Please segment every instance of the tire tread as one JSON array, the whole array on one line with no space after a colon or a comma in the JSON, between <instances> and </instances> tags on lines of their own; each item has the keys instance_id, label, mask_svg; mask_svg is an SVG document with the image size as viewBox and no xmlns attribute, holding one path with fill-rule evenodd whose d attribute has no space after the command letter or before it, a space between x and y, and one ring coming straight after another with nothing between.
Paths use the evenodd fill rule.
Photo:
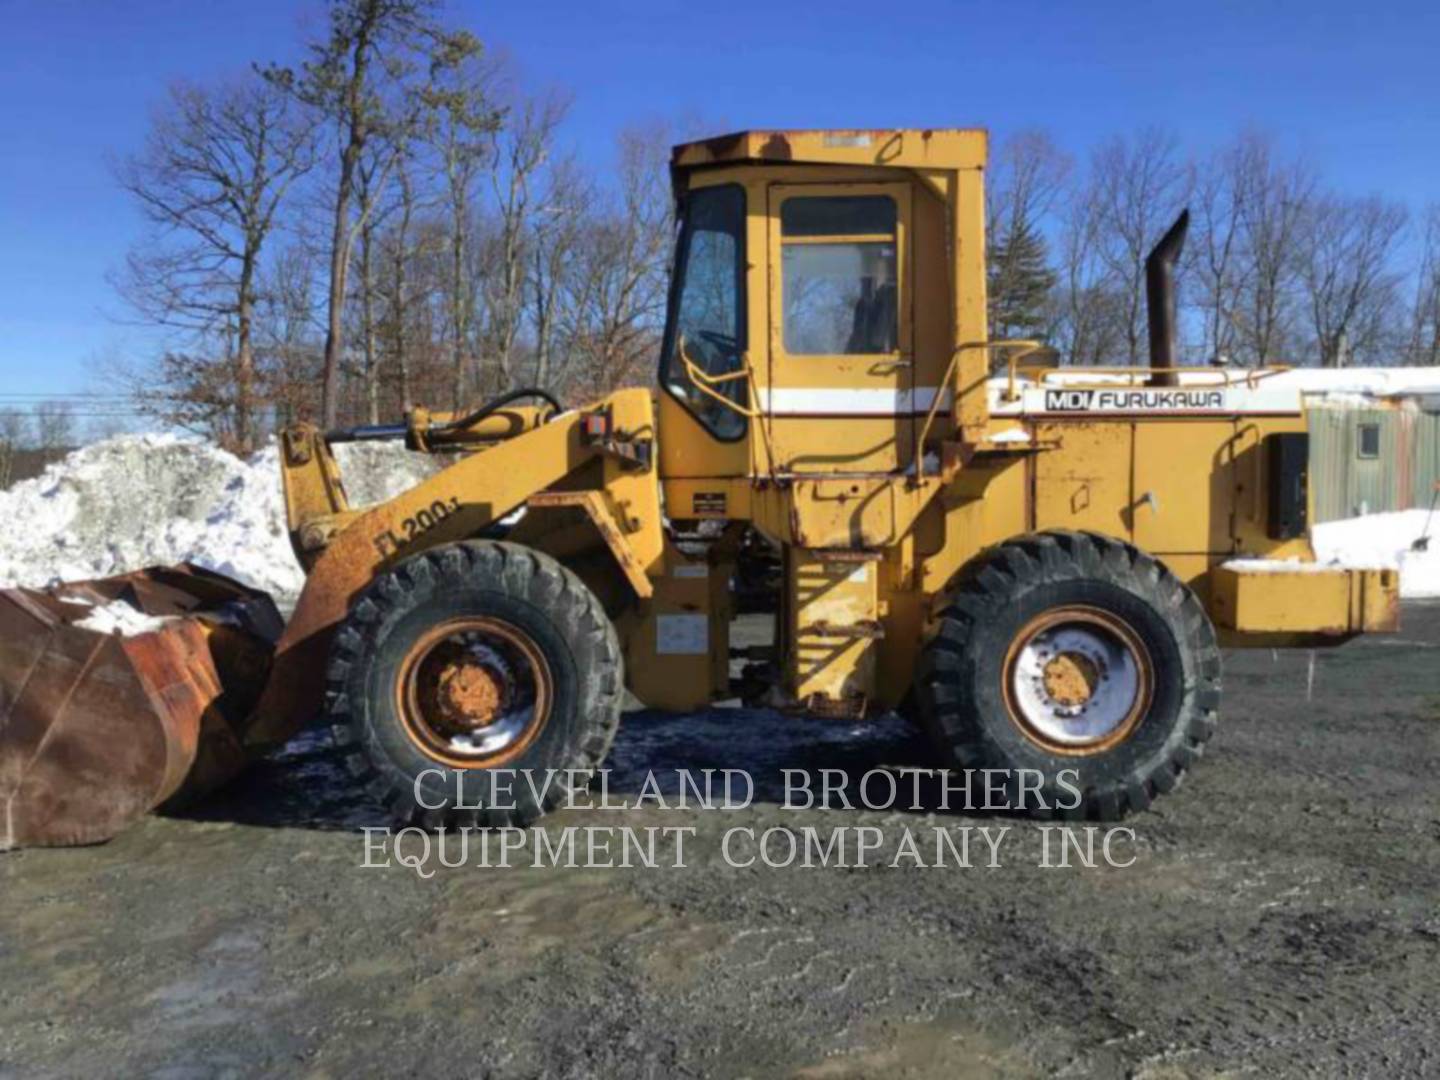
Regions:
<instances>
[{"instance_id":1,"label":"tire tread","mask_svg":"<svg viewBox=\"0 0 1440 1080\"><path fill-rule=\"evenodd\" d=\"M1163 754L1138 762L1127 772L1086 788L1073 815L1051 809L1048 814L1110 821L1149 808L1157 794L1167 794L1177 788L1216 730L1221 687L1221 657L1213 626L1195 594L1157 559L1113 537L1090 532L1050 531L1019 537L984 552L958 575L945 606L933 623L917 669L915 698L919 723L950 764L975 769L1012 767L963 689L976 670L975 654L989 616L1011 605L1021 590L1063 581L1100 579L1122 588L1150 604L1170 626L1187 667L1179 713ZM1026 809L1041 817L1039 806Z\"/></svg>"},{"instance_id":2,"label":"tire tread","mask_svg":"<svg viewBox=\"0 0 1440 1080\"><path fill-rule=\"evenodd\" d=\"M577 669L579 698L576 710L581 727L576 740L577 760L554 766L585 774L598 769L608 754L618 728L624 692L623 661L617 633L591 590L571 571L544 553L503 541L478 539L443 545L418 554L373 580L334 636L326 671L325 720L334 746L342 752L347 767L372 798L386 806L395 824L443 828L480 824L490 827L524 826L555 807L568 792L562 783L551 783L540 806L520 784L513 808L425 810L415 802L413 782L398 767L367 752L360 713L352 703L352 679L372 652L386 619L409 607L447 580L494 581L500 590L548 612L567 632Z\"/></svg>"}]
</instances>

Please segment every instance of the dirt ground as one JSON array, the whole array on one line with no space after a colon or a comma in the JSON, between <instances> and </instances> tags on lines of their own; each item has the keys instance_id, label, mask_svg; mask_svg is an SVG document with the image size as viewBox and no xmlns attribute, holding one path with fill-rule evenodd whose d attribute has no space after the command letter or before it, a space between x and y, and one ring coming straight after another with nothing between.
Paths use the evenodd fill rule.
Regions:
<instances>
[{"instance_id":1,"label":"dirt ground","mask_svg":"<svg viewBox=\"0 0 1440 1080\"><path fill-rule=\"evenodd\" d=\"M439 867L428 879L400 865L366 869L362 826L383 824L311 736L264 765L224 799L184 818L151 818L105 847L0 856L0 1075L311 1076L840 1076L1432 1074L1440 1069L1440 606L1408 606L1400 636L1362 640L1315 657L1303 652L1228 653L1223 728L1181 790L1131 822L1136 840L1116 850L1128 867L1041 867L1041 826L1009 818L919 812L780 808L780 767L866 769L921 760L922 751L898 719L863 727L720 710L693 717L628 715L612 761L616 792L635 794L649 769L747 768L759 782L755 803L743 810L567 811L547 820L550 835L568 825L694 826L682 868ZM883 853L863 868L731 866L721 854L728 829L878 826L889 844L906 828L1008 826L998 868L892 865Z\"/></svg>"}]
</instances>

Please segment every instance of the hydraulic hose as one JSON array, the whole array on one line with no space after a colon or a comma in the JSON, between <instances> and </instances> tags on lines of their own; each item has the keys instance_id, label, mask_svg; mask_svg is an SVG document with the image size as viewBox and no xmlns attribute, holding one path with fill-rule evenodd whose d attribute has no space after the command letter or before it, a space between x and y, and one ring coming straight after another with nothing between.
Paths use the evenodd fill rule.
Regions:
<instances>
[{"instance_id":1,"label":"hydraulic hose","mask_svg":"<svg viewBox=\"0 0 1440 1080\"><path fill-rule=\"evenodd\" d=\"M446 434L472 426L514 401L526 398L538 398L550 405L553 411L552 416L564 411L563 407L556 397L544 389L536 387L525 387L513 390L492 399L473 412L443 425L431 429L429 434Z\"/></svg>"},{"instance_id":2,"label":"hydraulic hose","mask_svg":"<svg viewBox=\"0 0 1440 1080\"><path fill-rule=\"evenodd\" d=\"M539 398L551 407L552 411L547 420L565 410L558 399L548 391L537 387L526 387L513 390L492 399L473 412L442 425L432 426L426 435L445 435L470 427L515 401L527 398ZM407 438L408 425L398 424L365 425L327 432L325 436L327 443L396 440Z\"/></svg>"}]
</instances>

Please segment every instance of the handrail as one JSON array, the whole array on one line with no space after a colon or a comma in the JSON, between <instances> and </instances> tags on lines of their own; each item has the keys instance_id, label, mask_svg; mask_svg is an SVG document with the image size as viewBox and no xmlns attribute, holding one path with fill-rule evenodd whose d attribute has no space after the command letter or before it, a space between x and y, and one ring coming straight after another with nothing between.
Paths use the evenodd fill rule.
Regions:
<instances>
[{"instance_id":1,"label":"handrail","mask_svg":"<svg viewBox=\"0 0 1440 1080\"><path fill-rule=\"evenodd\" d=\"M1014 348L1022 350L1009 359L1012 383L1014 368L1017 361L1044 348L1044 344L1032 339L993 339L995 340L967 342L956 346L937 389L923 424L917 432L914 449L915 476L918 480L924 476L923 448L928 432L934 421L944 391L950 383L962 351L976 348L988 350Z\"/></svg>"},{"instance_id":2,"label":"handrail","mask_svg":"<svg viewBox=\"0 0 1440 1080\"><path fill-rule=\"evenodd\" d=\"M719 384L732 382L750 376L749 365L745 364L738 370L721 375L712 375L701 368L692 361L682 339L677 344L677 353L685 367L687 374L697 389L711 397L725 407L748 419L758 416L756 409L747 409L712 388Z\"/></svg>"},{"instance_id":3,"label":"handrail","mask_svg":"<svg viewBox=\"0 0 1440 1080\"><path fill-rule=\"evenodd\" d=\"M699 390L725 407L749 420L753 420L760 431L773 475L776 464L770 436L763 422L763 410L753 407L747 409L715 390L714 386L746 378L752 402L758 402L759 394L748 352L742 353L742 365L740 369L720 375L712 375L691 361L682 336L677 341L677 352L693 385Z\"/></svg>"},{"instance_id":4,"label":"handrail","mask_svg":"<svg viewBox=\"0 0 1440 1080\"><path fill-rule=\"evenodd\" d=\"M1215 368L1192 365L1161 368L1146 366L1067 366L1055 365L1036 370L1031 373L1036 384L1043 384L1052 376L1071 375L1074 385L1083 386L1090 375L1128 376L1134 379L1147 378L1156 373L1174 373L1184 375L1215 375L1215 382L1198 382L1194 385L1214 385L1227 386L1244 384L1252 389L1261 379L1293 370L1290 365L1272 365L1262 368L1243 369ZM1008 363L1006 401L1018 400L1016 382L1018 361L1029 353L1012 358Z\"/></svg>"}]
</instances>

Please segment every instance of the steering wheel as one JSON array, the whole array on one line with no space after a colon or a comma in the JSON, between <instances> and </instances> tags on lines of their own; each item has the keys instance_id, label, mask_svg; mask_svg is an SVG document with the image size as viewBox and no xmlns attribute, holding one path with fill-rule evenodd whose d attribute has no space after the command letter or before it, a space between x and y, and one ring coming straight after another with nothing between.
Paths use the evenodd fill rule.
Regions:
<instances>
[{"instance_id":1,"label":"steering wheel","mask_svg":"<svg viewBox=\"0 0 1440 1080\"><path fill-rule=\"evenodd\" d=\"M732 355L738 353L738 343L735 337L715 331L701 329L694 332L697 337L720 350L724 353Z\"/></svg>"}]
</instances>

